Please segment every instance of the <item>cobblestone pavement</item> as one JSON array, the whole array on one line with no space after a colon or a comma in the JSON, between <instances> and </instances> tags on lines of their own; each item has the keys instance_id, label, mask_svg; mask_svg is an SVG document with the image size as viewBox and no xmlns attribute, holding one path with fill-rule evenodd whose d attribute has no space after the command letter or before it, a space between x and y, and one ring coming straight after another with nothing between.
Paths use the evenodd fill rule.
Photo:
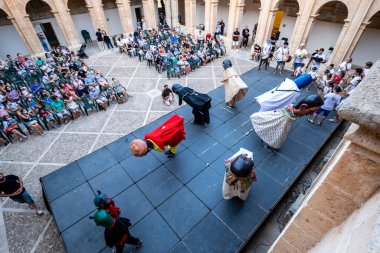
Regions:
<instances>
[{"instance_id":1,"label":"cobblestone pavement","mask_svg":"<svg viewBox=\"0 0 380 253\"><path fill-rule=\"evenodd\" d=\"M119 78L133 97L124 104L111 105L107 111L95 112L67 124L57 129L48 131L45 137L31 135L22 143L16 142L5 147L0 147L0 171L5 174L14 174L23 178L25 187L40 207L44 206L39 178L71 162L96 150L162 116L178 107L178 100L171 106L164 105L160 96L164 84L170 85L177 83L190 87L200 92L206 93L221 85L219 81L222 77L223 70L221 64L224 59L217 59L207 65L197 69L185 77L168 80L165 72L161 75L156 72L154 67L148 68L145 62L139 62L137 58L131 58L116 52L106 52L98 53L96 48L89 47L88 51L92 56L87 60L88 64L105 75L109 80L113 77ZM25 205L19 204L5 198L0 198L0 253L17 253L26 252L57 253L65 251L52 216L46 210L44 216L38 216ZM247 60L249 51L232 52L227 55L241 75L257 65Z\"/></svg>"}]
</instances>

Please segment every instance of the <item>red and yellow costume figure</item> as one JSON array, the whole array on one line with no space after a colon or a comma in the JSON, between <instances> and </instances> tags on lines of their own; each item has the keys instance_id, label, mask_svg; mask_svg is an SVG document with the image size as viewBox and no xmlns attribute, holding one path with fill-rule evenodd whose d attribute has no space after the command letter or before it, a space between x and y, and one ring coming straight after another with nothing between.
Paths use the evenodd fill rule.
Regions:
<instances>
[{"instance_id":1,"label":"red and yellow costume figure","mask_svg":"<svg viewBox=\"0 0 380 253\"><path fill-rule=\"evenodd\" d=\"M153 149L160 152L164 152L169 158L174 156L176 152L178 144L185 139L184 120L182 116L174 115L156 129L149 133L144 136L144 140L138 139L133 140L130 145L130 149L132 154L139 157L146 155L149 151ZM165 150L167 146L167 151Z\"/></svg>"}]
</instances>

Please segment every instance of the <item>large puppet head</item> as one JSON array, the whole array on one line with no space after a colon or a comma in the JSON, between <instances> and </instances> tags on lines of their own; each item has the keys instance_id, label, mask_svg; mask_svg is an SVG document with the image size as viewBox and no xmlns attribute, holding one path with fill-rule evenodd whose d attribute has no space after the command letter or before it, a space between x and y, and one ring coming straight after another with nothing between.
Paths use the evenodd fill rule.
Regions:
<instances>
[{"instance_id":1,"label":"large puppet head","mask_svg":"<svg viewBox=\"0 0 380 253\"><path fill-rule=\"evenodd\" d=\"M114 223L114 218L106 211L102 209L100 210L99 210L93 215L95 216L90 216L90 219L94 219L95 222L97 226L102 226L108 228L112 228L112 227Z\"/></svg>"},{"instance_id":2,"label":"large puppet head","mask_svg":"<svg viewBox=\"0 0 380 253\"><path fill-rule=\"evenodd\" d=\"M130 149L131 153L135 156L140 157L144 156L148 151L148 147L146 142L143 140L139 139L135 139L131 142L130 147Z\"/></svg>"},{"instance_id":3,"label":"large puppet head","mask_svg":"<svg viewBox=\"0 0 380 253\"><path fill-rule=\"evenodd\" d=\"M239 155L231 164L230 170L236 177L243 178L248 178L251 174L253 170L254 166L254 163L252 159L247 157L243 155Z\"/></svg>"},{"instance_id":4,"label":"large puppet head","mask_svg":"<svg viewBox=\"0 0 380 253\"><path fill-rule=\"evenodd\" d=\"M226 69L232 67L232 63L229 59L225 59L222 63L224 69Z\"/></svg>"},{"instance_id":5,"label":"large puppet head","mask_svg":"<svg viewBox=\"0 0 380 253\"><path fill-rule=\"evenodd\" d=\"M302 116L310 114L312 114L321 107L321 106L324 103L321 97L317 95L311 95L309 96L304 98L294 106L294 114L298 116Z\"/></svg>"}]
</instances>

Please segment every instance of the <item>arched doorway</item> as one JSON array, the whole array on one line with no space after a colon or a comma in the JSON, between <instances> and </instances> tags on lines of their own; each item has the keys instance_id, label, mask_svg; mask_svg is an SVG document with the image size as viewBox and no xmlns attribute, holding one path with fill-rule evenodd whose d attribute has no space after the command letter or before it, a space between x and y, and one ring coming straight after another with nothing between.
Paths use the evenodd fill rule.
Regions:
<instances>
[{"instance_id":1,"label":"arched doorway","mask_svg":"<svg viewBox=\"0 0 380 253\"><path fill-rule=\"evenodd\" d=\"M113 36L114 35L123 33L123 29L120 20L120 18L116 3L116 0L102 0L103 6L104 11L108 26L109 31L109 35Z\"/></svg>"},{"instance_id":2,"label":"arched doorway","mask_svg":"<svg viewBox=\"0 0 380 253\"><path fill-rule=\"evenodd\" d=\"M371 17L369 21L370 24L367 25L361 37L352 54L353 64L357 66L364 66L365 62L371 61L374 62L380 59L379 40L380 42L380 11L379 11Z\"/></svg>"},{"instance_id":3,"label":"arched doorway","mask_svg":"<svg viewBox=\"0 0 380 253\"><path fill-rule=\"evenodd\" d=\"M196 0L196 19L195 24L197 28L200 24L205 24L205 4L204 0Z\"/></svg>"},{"instance_id":4,"label":"arched doorway","mask_svg":"<svg viewBox=\"0 0 380 253\"><path fill-rule=\"evenodd\" d=\"M217 13L217 21L216 23L222 20L226 24L223 33L225 34L227 33L228 25L227 26L229 12L229 8L230 0L219 0L218 4ZM214 30L217 28L215 27L212 29Z\"/></svg>"},{"instance_id":5,"label":"arched doorway","mask_svg":"<svg viewBox=\"0 0 380 253\"><path fill-rule=\"evenodd\" d=\"M277 12L276 10L274 22L269 36L276 34L281 45L283 41L289 41L293 31L296 22L297 16L298 11L299 13L299 5L297 0L279 0L276 6Z\"/></svg>"},{"instance_id":6,"label":"arched doorway","mask_svg":"<svg viewBox=\"0 0 380 253\"><path fill-rule=\"evenodd\" d=\"M247 26L250 31L251 36L252 36L256 26L256 30L257 28L256 24L258 23L260 12L261 3L260 0L246 0L243 12L243 15L240 27L239 28L240 30Z\"/></svg>"},{"instance_id":7,"label":"arched doorway","mask_svg":"<svg viewBox=\"0 0 380 253\"><path fill-rule=\"evenodd\" d=\"M185 5L185 0L178 0L178 20L181 25L185 25L186 16L185 15L185 10L186 6L187 8L189 7Z\"/></svg>"},{"instance_id":8,"label":"arched doorway","mask_svg":"<svg viewBox=\"0 0 380 253\"><path fill-rule=\"evenodd\" d=\"M340 34L344 24L344 22L348 15L348 10L345 4L339 1L332 1L325 4L318 10L317 15L318 15L311 27L308 38L306 42L306 46L309 52L311 53L320 48L324 48L327 56L329 55L328 48L334 48L337 40Z\"/></svg>"},{"instance_id":9,"label":"arched doorway","mask_svg":"<svg viewBox=\"0 0 380 253\"><path fill-rule=\"evenodd\" d=\"M130 5L131 3L132 20L133 25L134 23L134 27L137 27L137 23L141 18L143 15L143 13L142 0L131 0Z\"/></svg>"},{"instance_id":10,"label":"arched doorway","mask_svg":"<svg viewBox=\"0 0 380 253\"><path fill-rule=\"evenodd\" d=\"M64 37L54 16L49 5L45 2L41 0L30 0L26 5L26 12L29 16L30 20L32 23L37 34L43 34L46 38L48 43L51 48L56 47L62 45L66 45Z\"/></svg>"},{"instance_id":11,"label":"arched doorway","mask_svg":"<svg viewBox=\"0 0 380 253\"><path fill-rule=\"evenodd\" d=\"M0 58L1 58L5 59L7 54L9 54L13 56L19 53L26 55L30 54L29 53L26 47L18 33L16 29L12 23L8 18L8 16L4 10L0 9Z\"/></svg>"},{"instance_id":12,"label":"arched doorway","mask_svg":"<svg viewBox=\"0 0 380 253\"><path fill-rule=\"evenodd\" d=\"M80 39L81 43L85 43L85 40L83 34L82 36L82 31L87 31L89 34L91 39L95 41L95 29L88 10L85 0L68 0L67 4L75 27L77 31L79 39Z\"/></svg>"}]
</instances>

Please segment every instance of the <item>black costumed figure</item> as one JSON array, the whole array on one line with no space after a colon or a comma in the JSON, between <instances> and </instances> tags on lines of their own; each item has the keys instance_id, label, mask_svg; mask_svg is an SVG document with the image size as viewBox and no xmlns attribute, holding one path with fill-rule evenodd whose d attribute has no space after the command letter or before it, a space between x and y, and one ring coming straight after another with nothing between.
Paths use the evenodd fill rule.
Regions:
<instances>
[{"instance_id":1,"label":"black costumed figure","mask_svg":"<svg viewBox=\"0 0 380 253\"><path fill-rule=\"evenodd\" d=\"M99 191L94 200L94 204L98 207L98 211L94 215L89 218L94 220L97 226L101 226L105 227L104 234L106 245L111 248L114 248L113 253L122 253L125 245L126 244L134 245L138 250L142 245L142 241L138 238L133 237L130 233L129 229L132 225L128 218L120 217L120 210L114 205L114 201L110 198L104 194Z\"/></svg>"},{"instance_id":2,"label":"black costumed figure","mask_svg":"<svg viewBox=\"0 0 380 253\"><path fill-rule=\"evenodd\" d=\"M299 102L295 105L291 104L283 108L278 109L269 111L259 112L253 113L250 117L253 127L255 131L262 140L265 147L269 149L275 150L279 150L285 141L288 135L293 121L300 117L313 114L317 110L320 108L323 103L323 99L317 95L310 95Z\"/></svg>"},{"instance_id":3,"label":"black costumed figure","mask_svg":"<svg viewBox=\"0 0 380 253\"><path fill-rule=\"evenodd\" d=\"M199 93L188 87L184 87L179 84L174 84L172 87L172 91L179 96L179 105L181 105L184 100L188 105L192 107L192 112L194 116L193 124L202 125L210 123L210 119L209 110L211 107L211 97L206 94Z\"/></svg>"}]
</instances>

